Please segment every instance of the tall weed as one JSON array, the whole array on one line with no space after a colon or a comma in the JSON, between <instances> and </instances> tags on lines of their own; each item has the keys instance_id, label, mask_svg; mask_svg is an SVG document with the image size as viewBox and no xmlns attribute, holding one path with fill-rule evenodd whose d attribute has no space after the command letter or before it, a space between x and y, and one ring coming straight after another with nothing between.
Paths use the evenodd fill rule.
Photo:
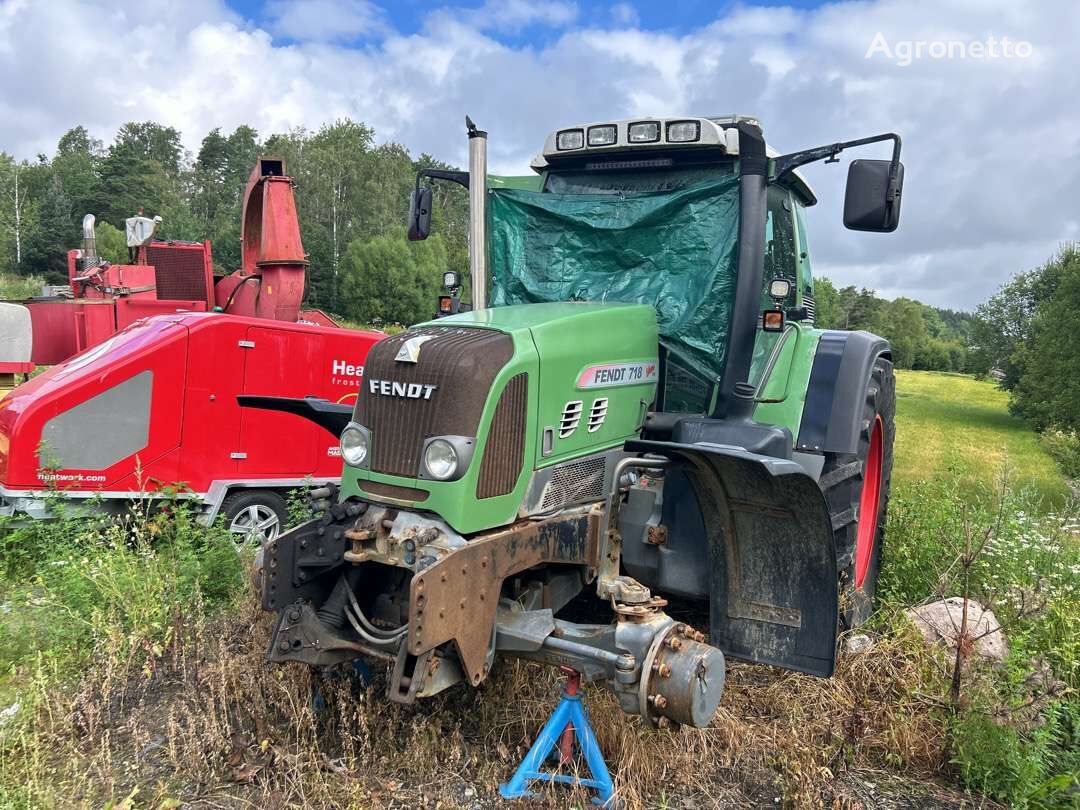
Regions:
<instances>
[{"instance_id":1,"label":"tall weed","mask_svg":"<svg viewBox=\"0 0 1080 810\"><path fill-rule=\"evenodd\" d=\"M971 596L994 611L1009 642L1009 657L1003 667L977 667L968 677L964 695L947 727L951 759L965 785L1014 806L1053 807L1076 801L1080 787L1080 700L1077 696L1080 654L1080 551L1075 506L1063 513L1045 514L1035 493L1002 485L996 496L974 501L957 486L960 475L950 475L918 483L894 495L890 508L879 592L883 604L897 608L960 594L958 555L966 532L987 540L970 569Z\"/></svg>"}]
</instances>

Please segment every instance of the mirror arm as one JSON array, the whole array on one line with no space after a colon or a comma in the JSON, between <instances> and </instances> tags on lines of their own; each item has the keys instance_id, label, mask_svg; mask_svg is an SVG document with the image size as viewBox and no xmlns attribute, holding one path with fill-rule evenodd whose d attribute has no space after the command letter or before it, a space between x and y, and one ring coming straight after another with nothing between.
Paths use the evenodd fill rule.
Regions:
<instances>
[{"instance_id":1,"label":"mirror arm","mask_svg":"<svg viewBox=\"0 0 1080 810\"><path fill-rule=\"evenodd\" d=\"M889 140L893 140L893 151L890 166L890 180L885 199L890 204L894 202L897 194L897 179L900 161L901 138L893 132L879 135L845 142L840 142L779 156L773 159L775 167L775 179L779 179L788 173L801 166L824 159L828 162L836 162L836 156L846 148L851 148Z\"/></svg>"},{"instance_id":2,"label":"mirror arm","mask_svg":"<svg viewBox=\"0 0 1080 810\"><path fill-rule=\"evenodd\" d=\"M420 181L422 177L434 179L444 180L457 183L467 189L469 188L469 176L468 172L449 170L444 170L425 168L417 171L415 180L417 190L420 186Z\"/></svg>"}]
</instances>

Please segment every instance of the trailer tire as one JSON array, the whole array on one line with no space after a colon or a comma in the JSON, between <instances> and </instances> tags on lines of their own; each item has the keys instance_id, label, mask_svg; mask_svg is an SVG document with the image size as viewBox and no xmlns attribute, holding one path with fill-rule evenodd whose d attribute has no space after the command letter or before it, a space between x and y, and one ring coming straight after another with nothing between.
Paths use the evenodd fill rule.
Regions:
<instances>
[{"instance_id":1,"label":"trailer tire","mask_svg":"<svg viewBox=\"0 0 1080 810\"><path fill-rule=\"evenodd\" d=\"M820 481L829 506L836 550L840 600L840 620L844 631L859 626L872 614L881 559L891 480L895 426L895 378L892 363L884 356L874 362L864 393L862 419L856 454L826 453Z\"/></svg>"},{"instance_id":2,"label":"trailer tire","mask_svg":"<svg viewBox=\"0 0 1080 810\"><path fill-rule=\"evenodd\" d=\"M287 504L282 496L273 490L263 489L240 489L227 496L222 504L221 511L226 529L234 536L234 541L238 546L259 545L276 537L284 531L288 518Z\"/></svg>"}]
</instances>

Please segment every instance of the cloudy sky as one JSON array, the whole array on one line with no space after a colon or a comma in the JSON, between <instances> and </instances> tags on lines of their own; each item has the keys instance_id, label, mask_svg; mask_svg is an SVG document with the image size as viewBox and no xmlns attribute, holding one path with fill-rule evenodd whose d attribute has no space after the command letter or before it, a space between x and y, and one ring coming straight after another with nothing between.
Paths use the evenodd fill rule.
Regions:
<instances>
[{"instance_id":1,"label":"cloudy sky","mask_svg":"<svg viewBox=\"0 0 1080 810\"><path fill-rule=\"evenodd\" d=\"M0 0L0 149L24 158L52 152L61 133L79 123L107 143L122 122L151 119L179 128L192 152L209 128L253 124L263 135L349 116L375 126L378 137L464 164L463 114L489 130L492 169L522 174L548 131L572 123L645 115L757 114L771 144L785 151L892 130L903 136L906 183L900 231L890 235L848 233L839 222L845 165L815 165L805 171L822 201L809 213L815 271L846 282L954 308L971 308L1013 272L1040 264L1063 240L1080 239L1080 7L1073 1L939 0L776 4L693 0L598 2L563 0L447 0L447 4L384 0Z\"/></svg>"}]
</instances>

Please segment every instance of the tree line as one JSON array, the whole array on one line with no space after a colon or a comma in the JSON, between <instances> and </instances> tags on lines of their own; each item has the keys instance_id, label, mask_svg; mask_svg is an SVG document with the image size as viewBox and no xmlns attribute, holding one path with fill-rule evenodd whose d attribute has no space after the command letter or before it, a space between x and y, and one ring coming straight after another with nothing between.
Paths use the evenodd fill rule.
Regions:
<instances>
[{"instance_id":1,"label":"tree line","mask_svg":"<svg viewBox=\"0 0 1080 810\"><path fill-rule=\"evenodd\" d=\"M1010 395L1010 409L1038 430L1055 429L1080 433L1080 243L1066 243L1042 267L1016 274L976 310L971 342L972 371L980 375L993 375Z\"/></svg>"},{"instance_id":2,"label":"tree line","mask_svg":"<svg viewBox=\"0 0 1080 810\"><path fill-rule=\"evenodd\" d=\"M159 238L196 241L211 239L216 273L230 273L240 266L241 203L247 179L259 154L283 157L295 184L302 239L310 260L306 303L358 322L413 322L431 316L444 269L464 270L467 264L467 197L464 190L446 183L435 186L435 235L425 243L410 243L404 238L409 196L418 168L453 168L424 154L414 158L400 143L375 144L372 128L345 118L312 131L300 128L262 138L254 128L242 125L227 134L216 128L205 135L195 156L184 150L179 130L152 122L125 123L108 146L90 136L85 127L75 126L61 137L53 155L40 154L33 160L18 160L0 151L0 273L58 284L67 282L66 251L82 244L81 220L87 212L97 216L98 253L116 263L127 259L123 220L142 211L163 217Z\"/></svg>"},{"instance_id":3,"label":"tree line","mask_svg":"<svg viewBox=\"0 0 1080 810\"><path fill-rule=\"evenodd\" d=\"M870 289L847 286L838 289L828 278L815 278L815 325L827 329L864 330L886 337L891 342L893 362L897 368L939 371L970 372L969 348L975 318L971 313L933 307L909 298L883 299Z\"/></svg>"},{"instance_id":4,"label":"tree line","mask_svg":"<svg viewBox=\"0 0 1080 810\"><path fill-rule=\"evenodd\" d=\"M179 130L152 122L125 123L107 146L77 125L60 138L53 154L20 161L0 151L0 273L58 283L66 282L66 250L80 245L83 214L96 214L99 253L113 261L126 260L123 220L141 211L163 217L160 237L181 240L212 240L216 271L229 274L240 265L240 208L247 178L259 154L280 155L295 183L302 238L310 259L307 303L358 323L410 323L429 317L444 269L466 272L468 208L465 190L446 183L435 184L434 237L422 243L408 243L404 234L408 195L420 167L452 168L424 154L414 157L400 143L375 144L373 129L362 123L343 118L313 131L301 128L264 137L244 124L227 133L215 128L205 135L195 155L184 150ZM871 289L835 285L827 278L816 279L816 323L826 328L865 329L890 339L896 367L999 375L1014 397L1017 410L1040 424L1051 422L1053 386L1040 381L1061 357L1050 350L1062 336L1052 325L1071 322L1075 309L1061 309L1060 296L1072 290L1078 251L1071 246L1038 270L1020 274L973 314L931 307L909 298L882 299Z\"/></svg>"}]
</instances>

